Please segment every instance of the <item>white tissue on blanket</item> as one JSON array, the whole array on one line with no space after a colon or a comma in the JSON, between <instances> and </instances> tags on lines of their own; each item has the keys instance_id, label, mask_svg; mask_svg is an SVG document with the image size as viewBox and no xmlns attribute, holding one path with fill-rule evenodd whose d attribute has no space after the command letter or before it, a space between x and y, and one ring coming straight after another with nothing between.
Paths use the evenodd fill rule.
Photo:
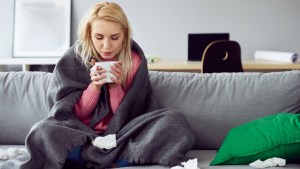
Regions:
<instances>
[{"instance_id":1,"label":"white tissue on blanket","mask_svg":"<svg viewBox=\"0 0 300 169\"><path fill-rule=\"evenodd\" d=\"M92 141L92 145L93 145L101 149L109 149L113 148L117 146L116 137L116 135L115 134L111 134L103 137L101 136L94 138L96 139Z\"/></svg>"},{"instance_id":2,"label":"white tissue on blanket","mask_svg":"<svg viewBox=\"0 0 300 169\"><path fill-rule=\"evenodd\" d=\"M290 63L295 63L300 61L300 60L297 53L286 52L270 51L256 51L254 55L254 58L257 59L270 60L283 62Z\"/></svg>"},{"instance_id":3,"label":"white tissue on blanket","mask_svg":"<svg viewBox=\"0 0 300 169\"><path fill-rule=\"evenodd\" d=\"M184 162L180 163L184 166L175 166L170 169L201 169L199 168L198 167L197 161L198 163L197 158L194 159L191 159L186 162Z\"/></svg>"},{"instance_id":4,"label":"white tissue on blanket","mask_svg":"<svg viewBox=\"0 0 300 169\"><path fill-rule=\"evenodd\" d=\"M281 158L273 157L274 158L270 158L264 161L258 160L253 162L248 165L255 168L265 168L270 167L281 166L285 166L286 162L286 160Z\"/></svg>"},{"instance_id":5,"label":"white tissue on blanket","mask_svg":"<svg viewBox=\"0 0 300 169\"><path fill-rule=\"evenodd\" d=\"M5 150L0 149L0 160L6 160L12 157L16 157L25 153L26 153L26 150L22 148L7 148L9 149Z\"/></svg>"}]
</instances>

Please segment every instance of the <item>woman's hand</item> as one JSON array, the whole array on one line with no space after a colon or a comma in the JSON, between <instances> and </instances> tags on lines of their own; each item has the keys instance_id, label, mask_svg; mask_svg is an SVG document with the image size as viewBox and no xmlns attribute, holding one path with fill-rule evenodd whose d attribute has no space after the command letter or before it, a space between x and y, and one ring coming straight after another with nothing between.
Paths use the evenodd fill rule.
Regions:
<instances>
[{"instance_id":1,"label":"woman's hand","mask_svg":"<svg viewBox=\"0 0 300 169\"><path fill-rule=\"evenodd\" d=\"M118 62L114 64L115 65L111 67L111 73L117 78L112 77L111 79L113 82L114 83L110 83L109 86L110 88L114 88L122 85L123 79L124 81L124 76L121 62Z\"/></svg>"},{"instance_id":2,"label":"woman's hand","mask_svg":"<svg viewBox=\"0 0 300 169\"><path fill-rule=\"evenodd\" d=\"M105 72L106 74L106 70L99 67L96 68L97 73L95 72L91 72L90 75L92 83L92 84L94 88L95 89L100 91L102 86L106 83L105 79L106 77ZM95 65L96 61L95 59L92 59L91 62L92 65Z\"/></svg>"}]
</instances>

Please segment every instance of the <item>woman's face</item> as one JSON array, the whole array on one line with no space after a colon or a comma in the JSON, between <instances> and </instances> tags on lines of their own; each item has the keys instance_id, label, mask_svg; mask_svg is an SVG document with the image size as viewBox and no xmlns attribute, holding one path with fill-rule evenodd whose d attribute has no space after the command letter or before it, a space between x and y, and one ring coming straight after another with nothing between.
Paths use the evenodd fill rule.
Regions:
<instances>
[{"instance_id":1,"label":"woman's face","mask_svg":"<svg viewBox=\"0 0 300 169\"><path fill-rule=\"evenodd\" d=\"M115 22L107 21L102 19L98 19L94 21L93 22L91 26L91 36L93 44L95 48L98 53L104 60L108 60L112 59L119 53L122 48L122 44L124 39L124 32L120 24Z\"/></svg>"}]
</instances>

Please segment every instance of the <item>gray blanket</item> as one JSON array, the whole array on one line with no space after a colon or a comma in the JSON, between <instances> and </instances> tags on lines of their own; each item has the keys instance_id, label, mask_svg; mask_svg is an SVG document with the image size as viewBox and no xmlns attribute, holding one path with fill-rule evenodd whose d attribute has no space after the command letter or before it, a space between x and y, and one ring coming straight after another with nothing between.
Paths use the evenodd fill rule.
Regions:
<instances>
[{"instance_id":1,"label":"gray blanket","mask_svg":"<svg viewBox=\"0 0 300 169\"><path fill-rule=\"evenodd\" d=\"M88 167L94 167L97 169L111 167L113 162L117 159L122 159L140 164L151 163L170 166L177 165L186 160L185 154L192 148L194 142L194 138L189 125L181 113L171 109L147 110L151 96L151 85L150 85L146 59L140 47L134 41L131 48L140 55L142 61L130 88L127 92L116 112L103 135L112 134L116 134L117 138L117 147L109 150L97 148L91 144L91 140L98 136L96 132L81 122L75 115L73 111L75 103L80 97L83 91L90 82L89 74L90 70L84 66L79 57L75 55L73 47L69 49L58 63L54 71L52 85L53 89L49 89L49 104L52 108L49 117L41 121L34 125L26 139L26 146L30 156L24 162L14 161L9 161L0 167L2 168L38 169L61 169L68 155L72 148L81 145L82 147L81 157L88 162Z\"/></svg>"}]
</instances>

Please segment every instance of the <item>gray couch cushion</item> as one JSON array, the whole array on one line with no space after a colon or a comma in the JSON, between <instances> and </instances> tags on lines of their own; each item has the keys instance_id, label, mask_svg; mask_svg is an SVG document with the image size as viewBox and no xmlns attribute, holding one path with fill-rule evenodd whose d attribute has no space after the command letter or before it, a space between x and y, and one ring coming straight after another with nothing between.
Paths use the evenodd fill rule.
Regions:
<instances>
[{"instance_id":1,"label":"gray couch cushion","mask_svg":"<svg viewBox=\"0 0 300 169\"><path fill-rule=\"evenodd\" d=\"M49 109L46 97L49 83L51 78L51 73L39 72L0 72L0 94L1 98L0 107L0 130L1 128L0 137L0 144L24 144L25 138L29 131L32 125L36 122L47 116L49 112Z\"/></svg>"},{"instance_id":2,"label":"gray couch cushion","mask_svg":"<svg viewBox=\"0 0 300 169\"><path fill-rule=\"evenodd\" d=\"M287 72L259 73L224 73L208 74L164 72L150 72L150 79L158 102L163 107L171 107L180 109L188 120L196 137L196 141L194 149L218 149L221 145L230 128L234 127L241 124L267 115L283 112L299 113L300 107L300 71L289 71Z\"/></svg>"}]
</instances>

